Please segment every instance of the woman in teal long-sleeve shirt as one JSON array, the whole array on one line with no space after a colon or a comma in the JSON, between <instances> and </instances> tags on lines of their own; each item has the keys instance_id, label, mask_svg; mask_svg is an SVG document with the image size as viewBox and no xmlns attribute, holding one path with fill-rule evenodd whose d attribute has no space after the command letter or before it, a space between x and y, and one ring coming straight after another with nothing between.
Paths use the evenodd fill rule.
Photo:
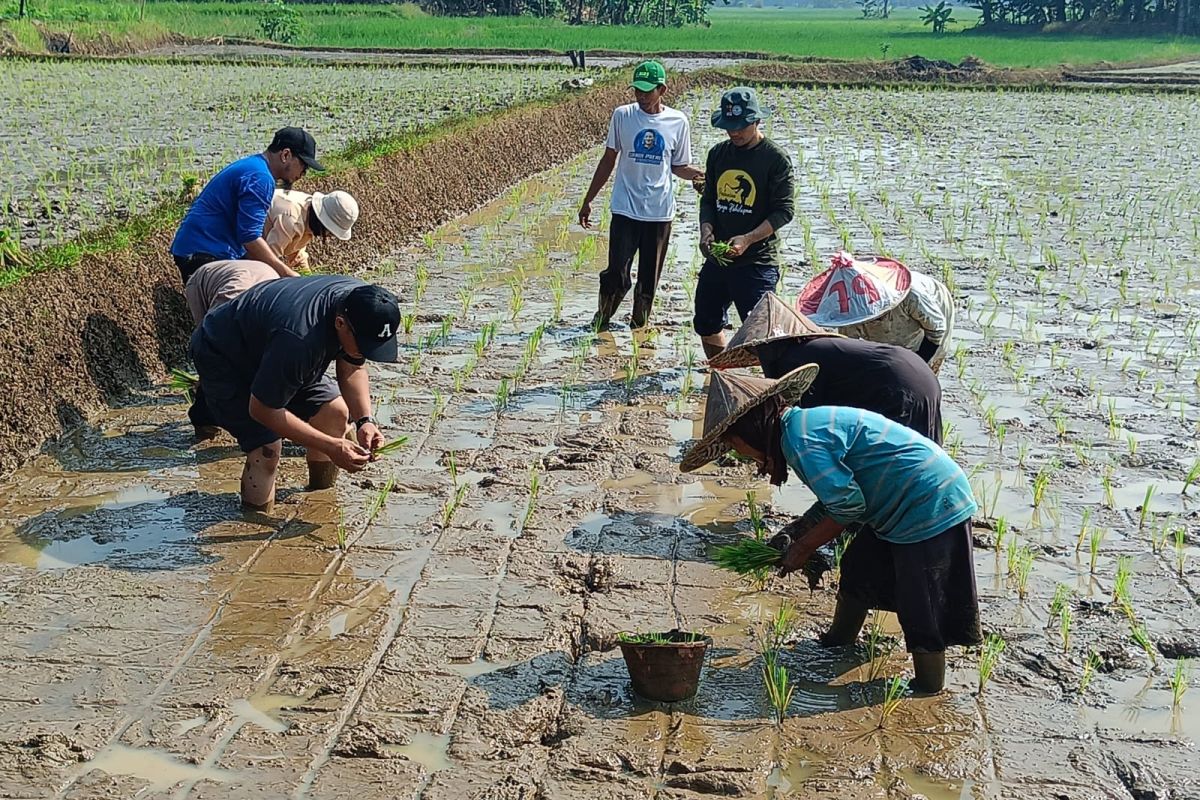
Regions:
<instances>
[{"instance_id":1,"label":"woman in teal long-sleeve shirt","mask_svg":"<svg viewBox=\"0 0 1200 800\"><path fill-rule=\"evenodd\" d=\"M690 472L730 449L755 460L774 485L784 483L790 468L821 501L821 517L791 543L782 561L781 576L801 568L819 547L835 539L851 524L861 525L857 537L868 537L843 557L837 607L831 627L821 641L828 646L853 643L871 607L896 612L915 667L914 689L936 693L944 685L945 647L978 645L981 639L972 553L971 518L977 508L965 473L939 446L914 431L873 412L845 407L792 408L790 402L802 395L816 373L816 365L806 365L774 382L728 371L712 373L703 439L686 453L680 468Z\"/></svg>"}]
</instances>

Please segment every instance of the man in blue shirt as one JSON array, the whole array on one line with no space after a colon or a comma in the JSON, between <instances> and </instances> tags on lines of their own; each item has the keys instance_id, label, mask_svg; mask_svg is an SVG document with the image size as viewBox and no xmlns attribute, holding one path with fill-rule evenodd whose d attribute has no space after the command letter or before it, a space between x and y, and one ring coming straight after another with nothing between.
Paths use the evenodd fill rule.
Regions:
<instances>
[{"instance_id":1,"label":"man in blue shirt","mask_svg":"<svg viewBox=\"0 0 1200 800\"><path fill-rule=\"evenodd\" d=\"M328 488L334 484L337 467L358 472L385 441L372 415L366 360L393 363L397 357L396 333L401 322L397 298L385 289L346 276L314 276L261 282L207 314L191 338L191 354L196 365L207 408L218 425L233 434L247 458L241 482L243 508L266 511L271 509L283 437L306 447L310 489ZM345 438L350 419L355 422L357 443ZM336 383L325 375L330 364L336 362Z\"/></svg>"},{"instance_id":2,"label":"man in blue shirt","mask_svg":"<svg viewBox=\"0 0 1200 800\"><path fill-rule=\"evenodd\" d=\"M265 152L243 158L227 166L209 181L187 212L172 242L171 252L185 285L195 271L205 264L220 260L250 259L265 263L283 277L298 276L271 248L262 235L278 180L287 189L309 169L324 170L316 158L315 139L302 128L288 127L279 129Z\"/></svg>"}]
</instances>

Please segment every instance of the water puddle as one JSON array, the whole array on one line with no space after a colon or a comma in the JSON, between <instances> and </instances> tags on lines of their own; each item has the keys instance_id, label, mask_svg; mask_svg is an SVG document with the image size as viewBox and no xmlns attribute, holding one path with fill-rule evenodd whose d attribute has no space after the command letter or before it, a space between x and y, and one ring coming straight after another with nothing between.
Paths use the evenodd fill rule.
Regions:
<instances>
[{"instance_id":1,"label":"water puddle","mask_svg":"<svg viewBox=\"0 0 1200 800\"><path fill-rule=\"evenodd\" d=\"M778 792L787 793L802 786L805 782L817 774L824 759L815 753L799 749L792 749L785 754L783 763L774 767L766 780L766 785Z\"/></svg>"},{"instance_id":2,"label":"water puddle","mask_svg":"<svg viewBox=\"0 0 1200 800\"><path fill-rule=\"evenodd\" d=\"M451 769L456 765L447 755L451 739L450 735L436 735L425 733L413 733L410 738L410 743L406 745L383 745L382 750L397 755L422 766L430 773Z\"/></svg>"},{"instance_id":3,"label":"water puddle","mask_svg":"<svg viewBox=\"0 0 1200 800\"><path fill-rule=\"evenodd\" d=\"M1172 692L1168 687L1168 674L1173 668L1173 662L1160 659L1159 673L1143 677L1132 677L1103 688L1115 696L1115 701L1099 708L1088 705L1080 707L1079 716L1086 724L1102 729L1114 729L1131 736L1145 736L1164 735L1183 738L1195 743L1200 741L1200 714L1188 710L1189 693L1185 693L1180 706L1173 706Z\"/></svg>"},{"instance_id":4,"label":"water puddle","mask_svg":"<svg viewBox=\"0 0 1200 800\"><path fill-rule=\"evenodd\" d=\"M468 662L451 662L441 667L446 671L467 679L466 680L493 673L513 666L519 662L505 661L492 662L481 658Z\"/></svg>"},{"instance_id":5,"label":"water puddle","mask_svg":"<svg viewBox=\"0 0 1200 800\"><path fill-rule=\"evenodd\" d=\"M278 711L296 708L314 696L316 689L304 696L280 694L257 694L245 699L238 699L231 702L228 707L243 724L252 724L266 731L274 733L282 733L288 730L289 724L277 718Z\"/></svg>"},{"instance_id":6,"label":"water puddle","mask_svg":"<svg viewBox=\"0 0 1200 800\"><path fill-rule=\"evenodd\" d=\"M181 782L193 783L205 780L220 783L232 783L239 779L238 773L214 767L203 767L185 761L164 751L129 747L118 743L106 747L82 767L84 774L97 769L112 775L130 776L147 781L151 791L164 791Z\"/></svg>"}]
</instances>

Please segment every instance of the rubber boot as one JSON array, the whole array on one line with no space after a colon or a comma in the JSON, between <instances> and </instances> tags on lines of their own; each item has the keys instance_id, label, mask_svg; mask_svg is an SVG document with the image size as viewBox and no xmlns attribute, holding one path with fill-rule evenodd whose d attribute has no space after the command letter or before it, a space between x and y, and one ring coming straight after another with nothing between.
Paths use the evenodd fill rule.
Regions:
<instances>
[{"instance_id":1,"label":"rubber boot","mask_svg":"<svg viewBox=\"0 0 1200 800\"><path fill-rule=\"evenodd\" d=\"M919 653L912 653L915 676L911 684L914 691L931 694L939 693L944 688L945 670L945 652L927 653Z\"/></svg>"},{"instance_id":2,"label":"rubber boot","mask_svg":"<svg viewBox=\"0 0 1200 800\"><path fill-rule=\"evenodd\" d=\"M820 637L819 642L825 647L845 646L853 644L857 639L866 619L869 610L866 606L854 601L839 597L837 601L833 618L831 625L827 632Z\"/></svg>"},{"instance_id":3,"label":"rubber boot","mask_svg":"<svg viewBox=\"0 0 1200 800\"><path fill-rule=\"evenodd\" d=\"M327 461L313 462L307 462L309 476L309 480L305 490L312 491L331 488L336 482L338 471L337 466L331 462Z\"/></svg>"}]
</instances>

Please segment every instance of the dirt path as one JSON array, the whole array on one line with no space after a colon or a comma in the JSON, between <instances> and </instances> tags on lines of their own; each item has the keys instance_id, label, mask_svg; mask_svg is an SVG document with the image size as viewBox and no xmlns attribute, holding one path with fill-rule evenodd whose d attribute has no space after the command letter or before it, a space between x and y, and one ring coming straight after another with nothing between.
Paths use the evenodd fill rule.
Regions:
<instances>
[{"instance_id":1,"label":"dirt path","mask_svg":"<svg viewBox=\"0 0 1200 800\"><path fill-rule=\"evenodd\" d=\"M805 252L835 248L840 231L826 224L826 205L868 242L872 228L852 195L820 189L860 168L892 238L929 245L931 258L952 260L963 300L959 351L944 372L951 447L969 467L992 527L1001 518L1038 564L1023 598L984 524L976 560L987 627L1009 640L999 671L978 695L974 653L954 653L948 693L936 698L907 698L881 727L883 679L910 669L901 651L869 663L866 646L826 652L812 642L833 606L831 580L813 593L790 581L758 593L712 568L706 549L748 529L745 491L754 488L776 524L808 504L795 481L772 493L742 467L680 476L673 461L696 429L703 379L687 320L694 277L695 198L685 189L654 334L635 348L625 327L595 340L585 331L605 246L570 223L595 153L532 180L376 266L373 278L399 290L413 316L403 363L377 374L374 393L385 429L411 437L402 455L324 493L288 493L274 517L242 521L234 508L239 458L226 442L190 451L181 403L164 395L145 395L14 475L0 494L0 643L9 678L0 703L0 796L103 798L655 798L1110 798L1197 797L1195 686L1174 715L1165 683L1169 656L1195 654L1197 551L1190 509L1164 475L1153 526L1184 525L1183 565L1176 574L1171 548L1150 550L1136 517L1147 465L1173 464L1188 451L1195 410L1126 405L1138 370L1092 369L1103 356L1080 341L1088 323L1040 326L1037 344L1020 336L1052 290L1035 288L1020 230L996 235L1023 258L1000 276L983 256L960 256L924 204L944 195L913 181L923 167L911 136L877 141L796 123L830 104L871 114L872 93L774 95L776 134L797 154L806 226L789 230L787 295L802 283ZM696 699L673 707L644 703L631 696L615 633L678 626L706 631L717 640ZM1140 455L1120 463L1111 504L1094 495L1099 463L1060 463L1041 511L1031 508L1028 488L1061 443L1049 421L1062 412L1082 455L1095 459L1127 445L1106 438L1106 417L1075 399L1041 413L1032 389L1087 386L1087 373L1073 378L1062 352L1097 375ZM797 602L800 624L784 660L798 686L788 719L774 726L764 703L755 628L786 597ZM1158 645L1163 666L1151 670L1110 599L1119 556L1134 557L1133 603ZM1032 173L991 174L967 157L942 168L977 181L1000 179L1025 202L1042 182ZM1046 608L1060 581L1074 590L1074 647L1063 648ZM919 129L925 115L944 120L934 93L887 95L892 111ZM1095 570L1072 551L1082 509L1104 530ZM981 96L971 128L1008 125L1013 99ZM1092 99L1058 98L1053 120L1106 113ZM1107 224L1101 215L1080 218L1079 237L1100 253ZM1103 654L1091 691L1077 691L1085 653ZM1140 305L1145 316L1190 314L1187 297L1173 292L1175 307ZM1130 315L1105 326L1120 361ZM281 486L299 486L302 460L293 454ZM980 232L962 245L982 249L992 243ZM1072 283L1058 272L1041 278L1058 288ZM1080 190L1091 201L1111 188ZM994 303L998 282L1011 302Z\"/></svg>"}]
</instances>

